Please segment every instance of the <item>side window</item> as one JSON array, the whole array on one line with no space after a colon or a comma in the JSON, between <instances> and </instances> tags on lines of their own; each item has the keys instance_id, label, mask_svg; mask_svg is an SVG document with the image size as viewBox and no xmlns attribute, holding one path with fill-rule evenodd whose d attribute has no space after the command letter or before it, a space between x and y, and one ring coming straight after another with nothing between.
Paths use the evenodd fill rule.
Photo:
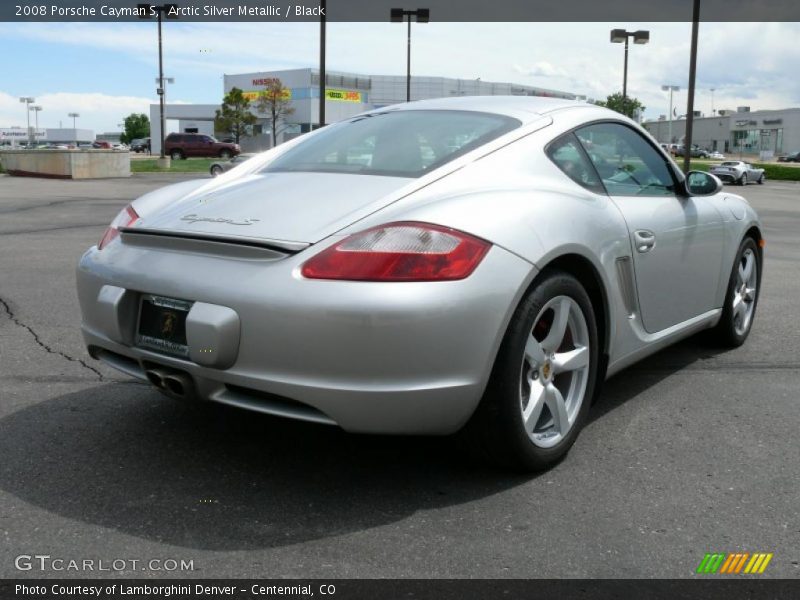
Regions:
<instances>
[{"instance_id":1,"label":"side window","mask_svg":"<svg viewBox=\"0 0 800 600\"><path fill-rule=\"evenodd\" d=\"M567 176L578 184L597 193L605 193L595 170L588 160L577 139L573 134L569 133L555 140L547 147L546 152L549 157Z\"/></svg>"},{"instance_id":2,"label":"side window","mask_svg":"<svg viewBox=\"0 0 800 600\"><path fill-rule=\"evenodd\" d=\"M675 183L665 160L641 135L629 127L615 123L599 123L576 130L576 135L600 176L609 196L652 196L675 195Z\"/></svg>"}]
</instances>

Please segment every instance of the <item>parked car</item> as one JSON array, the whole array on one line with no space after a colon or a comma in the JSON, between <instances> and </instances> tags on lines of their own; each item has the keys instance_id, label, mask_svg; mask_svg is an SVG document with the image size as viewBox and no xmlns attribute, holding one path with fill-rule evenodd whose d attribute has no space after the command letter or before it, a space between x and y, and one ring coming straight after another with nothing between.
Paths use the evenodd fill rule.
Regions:
<instances>
[{"instance_id":1,"label":"parked car","mask_svg":"<svg viewBox=\"0 0 800 600\"><path fill-rule=\"evenodd\" d=\"M379 109L327 126L253 158L226 177L185 181L149 193L123 208L96 245L82 255L76 274L83 335L89 354L179 400L202 399L365 433L398 434L449 434L464 428L465 437L497 461L517 469L538 470L557 464L576 440L601 382L634 362L700 330L711 329L718 342L738 347L750 333L759 296L763 243L758 215L742 197L723 191L720 179L699 170L683 174L638 124L612 110L555 98L490 96L426 100ZM586 149L591 139L595 148L614 148L617 168L601 176Z\"/></svg>"},{"instance_id":2,"label":"parked car","mask_svg":"<svg viewBox=\"0 0 800 600\"><path fill-rule=\"evenodd\" d=\"M130 147L131 151L138 153L145 152L150 152L150 138L131 139Z\"/></svg>"},{"instance_id":3,"label":"parked car","mask_svg":"<svg viewBox=\"0 0 800 600\"><path fill-rule=\"evenodd\" d=\"M184 133L171 133L165 139L165 153L175 160L191 157L217 157L226 160L240 153L240 148L238 144L219 142L214 137L202 134Z\"/></svg>"},{"instance_id":4,"label":"parked car","mask_svg":"<svg viewBox=\"0 0 800 600\"><path fill-rule=\"evenodd\" d=\"M709 153L705 150L699 147L700 146L693 145L690 152L690 156L693 158L709 158ZM676 148L674 152L674 156L681 157L685 156L685 146L681 145Z\"/></svg>"},{"instance_id":5,"label":"parked car","mask_svg":"<svg viewBox=\"0 0 800 600\"><path fill-rule=\"evenodd\" d=\"M778 162L800 162L800 151L798 151L782 156L778 157Z\"/></svg>"},{"instance_id":6,"label":"parked car","mask_svg":"<svg viewBox=\"0 0 800 600\"><path fill-rule=\"evenodd\" d=\"M215 177L220 175L230 170L257 155L251 153L249 154L240 154L227 161L220 161L212 163L210 167L210 174Z\"/></svg>"},{"instance_id":7,"label":"parked car","mask_svg":"<svg viewBox=\"0 0 800 600\"><path fill-rule=\"evenodd\" d=\"M112 147L111 143L105 140L96 140L96 141L92 143L92 148L97 149L111 149Z\"/></svg>"},{"instance_id":8,"label":"parked car","mask_svg":"<svg viewBox=\"0 0 800 600\"><path fill-rule=\"evenodd\" d=\"M715 150L709 154L708 158L716 160L723 160L726 158L723 154L718 151Z\"/></svg>"},{"instance_id":9,"label":"parked car","mask_svg":"<svg viewBox=\"0 0 800 600\"><path fill-rule=\"evenodd\" d=\"M748 163L741 161L726 161L718 165L711 167L709 171L725 182L735 183L739 185L746 185L750 182L754 181L762 185L765 180L765 170L762 168L757 168Z\"/></svg>"}]
</instances>

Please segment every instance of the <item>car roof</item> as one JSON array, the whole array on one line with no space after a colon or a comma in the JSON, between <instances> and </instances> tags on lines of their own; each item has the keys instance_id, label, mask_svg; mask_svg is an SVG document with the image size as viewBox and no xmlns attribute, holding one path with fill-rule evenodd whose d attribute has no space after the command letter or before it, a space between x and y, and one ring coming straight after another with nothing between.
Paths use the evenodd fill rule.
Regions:
<instances>
[{"instance_id":1,"label":"car roof","mask_svg":"<svg viewBox=\"0 0 800 600\"><path fill-rule=\"evenodd\" d=\"M387 106L370 112L379 112L401 110L453 110L487 112L516 118L523 122L528 122L538 119L541 115L565 108L584 107L593 106L581 101L559 98L532 96L461 96L450 98L440 98L416 101L408 103Z\"/></svg>"}]
</instances>

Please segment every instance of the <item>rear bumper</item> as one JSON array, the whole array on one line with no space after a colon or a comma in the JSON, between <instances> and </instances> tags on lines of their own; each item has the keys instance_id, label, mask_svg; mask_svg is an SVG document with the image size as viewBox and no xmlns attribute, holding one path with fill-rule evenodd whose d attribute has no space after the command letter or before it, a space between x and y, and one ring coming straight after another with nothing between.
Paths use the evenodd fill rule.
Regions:
<instances>
[{"instance_id":1,"label":"rear bumper","mask_svg":"<svg viewBox=\"0 0 800 600\"><path fill-rule=\"evenodd\" d=\"M737 182L741 176L735 173L711 171L711 175L712 174L719 178L722 182L732 183Z\"/></svg>"},{"instance_id":2,"label":"rear bumper","mask_svg":"<svg viewBox=\"0 0 800 600\"><path fill-rule=\"evenodd\" d=\"M148 368L166 367L190 374L199 398L273 414L338 425L352 432L419 434L446 434L456 431L468 420L481 398L509 318L534 272L531 264L495 246L469 279L452 282L388 284L306 280L299 276L298 270L307 252L277 261L235 260L176 252L157 252L116 242L99 253L94 247L82 257L77 274L83 333L90 355L142 380ZM134 345L139 296L146 293L190 300L209 308L195 317L199 329L188 331L190 357L174 358ZM203 344L217 349L228 358L217 363L198 354L191 342L204 330Z\"/></svg>"}]
</instances>

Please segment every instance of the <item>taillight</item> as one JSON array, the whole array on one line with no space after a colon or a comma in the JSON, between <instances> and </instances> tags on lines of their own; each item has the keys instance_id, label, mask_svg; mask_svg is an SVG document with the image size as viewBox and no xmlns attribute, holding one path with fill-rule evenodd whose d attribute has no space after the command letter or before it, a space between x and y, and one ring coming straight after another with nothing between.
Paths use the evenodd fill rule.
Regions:
<instances>
[{"instance_id":1,"label":"taillight","mask_svg":"<svg viewBox=\"0 0 800 600\"><path fill-rule=\"evenodd\" d=\"M301 272L305 278L368 281L440 281L464 279L472 273L492 244L456 230L432 224L412 222L399 222L376 227L351 235L340 242L324 250L303 264Z\"/></svg>"},{"instance_id":2,"label":"taillight","mask_svg":"<svg viewBox=\"0 0 800 600\"><path fill-rule=\"evenodd\" d=\"M128 227L135 223L140 218L131 205L128 205L116 216L104 233L98 245L98 250L101 250L118 236L120 227Z\"/></svg>"}]
</instances>

